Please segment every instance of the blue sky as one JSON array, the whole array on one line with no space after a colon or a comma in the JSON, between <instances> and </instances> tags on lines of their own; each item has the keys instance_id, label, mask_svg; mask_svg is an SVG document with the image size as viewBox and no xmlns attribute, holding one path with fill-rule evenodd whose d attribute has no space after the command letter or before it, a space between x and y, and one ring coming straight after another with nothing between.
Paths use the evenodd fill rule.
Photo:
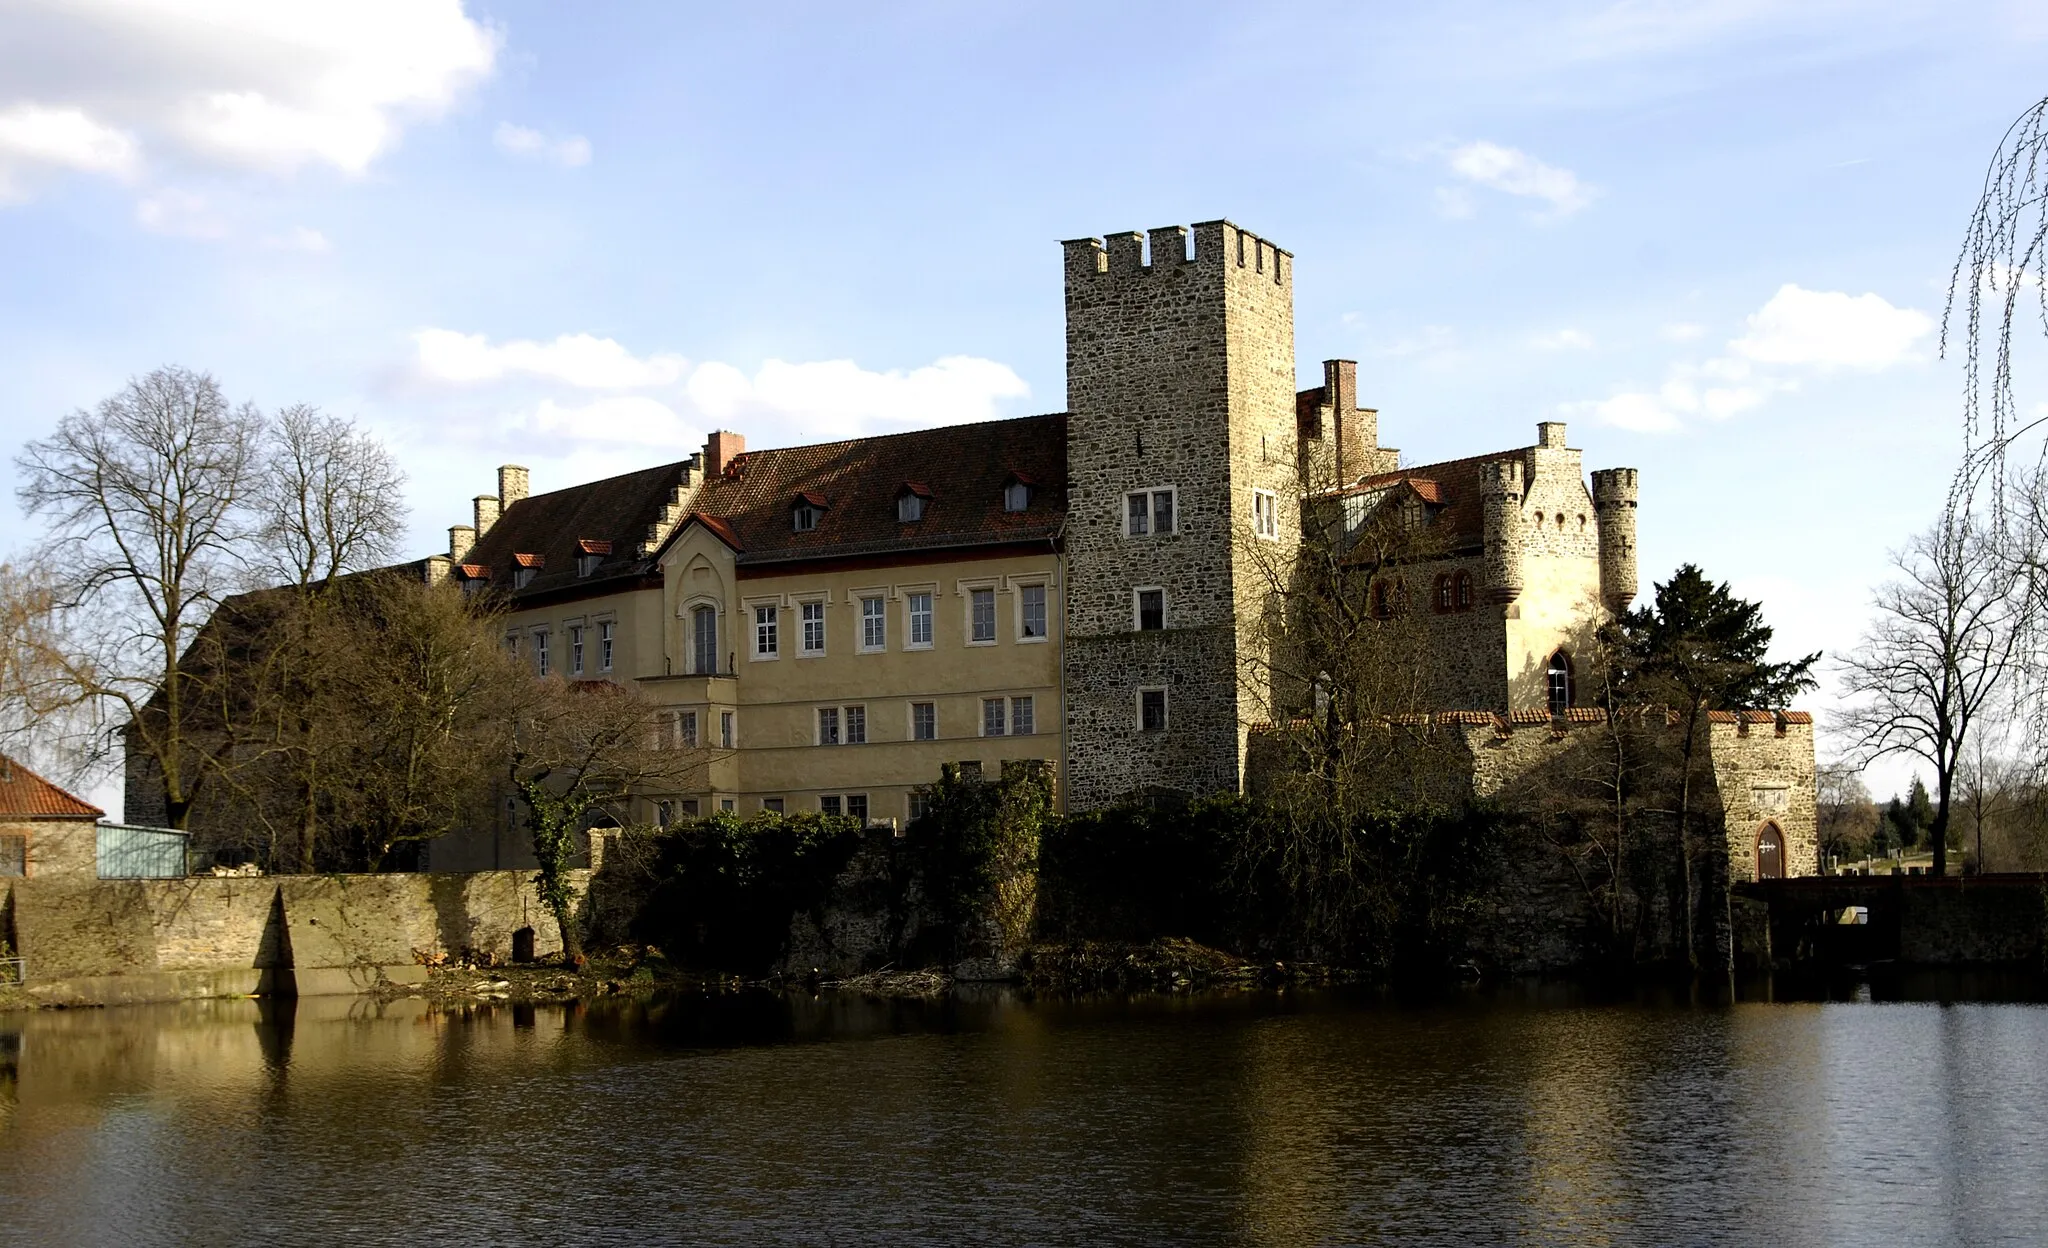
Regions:
<instances>
[{"instance_id":1,"label":"blue sky","mask_svg":"<svg viewBox=\"0 0 2048 1248\"><path fill-rule=\"evenodd\" d=\"M1937 359L1935 330L1956 248L1991 153L2010 119L2048 91L2048 5L1989 3L1243 5L561 5L413 1L337 4L32 2L0 8L0 441L10 452L137 373L168 361L213 371L233 394L270 406L304 400L359 419L397 446L409 474L415 553L438 548L501 461L528 463L538 490L688 454L719 424L766 446L1063 406L1059 238L1228 216L1297 255L1297 356L1307 385L1325 356L1359 359L1361 400L1381 408L1383 439L1417 463L1529 443L1537 419L1566 419L1589 464L1643 470L1642 566L1658 578L1688 559L1763 601L1789 652L1852 646L1889 550L1934 516L1958 447L1959 365ZM5 464L0 548L27 543ZM2048 398L2023 366L2021 406Z\"/></svg>"}]
</instances>

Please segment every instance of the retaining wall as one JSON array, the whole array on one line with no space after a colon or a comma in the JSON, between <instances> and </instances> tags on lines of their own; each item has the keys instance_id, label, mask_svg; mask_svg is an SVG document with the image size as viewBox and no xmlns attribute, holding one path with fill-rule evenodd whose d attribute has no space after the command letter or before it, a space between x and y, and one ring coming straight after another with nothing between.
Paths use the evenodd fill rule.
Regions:
<instances>
[{"instance_id":1,"label":"retaining wall","mask_svg":"<svg viewBox=\"0 0 2048 1248\"><path fill-rule=\"evenodd\" d=\"M92 1005L253 994L314 995L361 992L385 983L421 982L427 971L420 958L471 951L508 962L516 930L532 927L537 957L560 952L561 940L552 916L537 901L528 872L500 871L468 874L402 874L117 880L76 882L16 879L6 893L0 928L27 963L27 996L43 1004ZM587 894L590 872L574 872L576 889Z\"/></svg>"}]
</instances>

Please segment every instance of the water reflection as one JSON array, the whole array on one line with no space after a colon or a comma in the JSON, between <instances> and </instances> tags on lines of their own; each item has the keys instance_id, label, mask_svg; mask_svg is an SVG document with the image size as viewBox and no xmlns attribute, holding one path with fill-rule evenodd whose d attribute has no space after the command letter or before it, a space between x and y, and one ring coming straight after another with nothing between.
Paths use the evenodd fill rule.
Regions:
<instances>
[{"instance_id":1,"label":"water reflection","mask_svg":"<svg viewBox=\"0 0 2048 1248\"><path fill-rule=\"evenodd\" d=\"M2030 1243L2048 1198L2048 1009L2011 1003L1956 1004L1958 985L1905 980L1870 989L1878 1003L1847 1004L1840 985L1742 986L1736 1004L1697 1004L1689 989L1595 1000L1579 989L1534 986L1413 1001L1360 992L1034 1002L1000 990L925 1002L757 995L443 1011L415 1002L227 1002L6 1016L0 1035L0 1240L41 1243L793 1242L1630 1243ZM2011 982L1991 985L2000 1000L2039 1000Z\"/></svg>"}]
</instances>

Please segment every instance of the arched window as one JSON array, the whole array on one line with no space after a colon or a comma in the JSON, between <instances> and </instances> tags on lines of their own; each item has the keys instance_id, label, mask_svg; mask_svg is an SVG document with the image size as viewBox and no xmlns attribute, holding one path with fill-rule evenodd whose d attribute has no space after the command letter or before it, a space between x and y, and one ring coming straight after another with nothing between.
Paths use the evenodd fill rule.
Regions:
<instances>
[{"instance_id":1,"label":"arched window","mask_svg":"<svg viewBox=\"0 0 2048 1248\"><path fill-rule=\"evenodd\" d=\"M1460 572L1455 575L1454 594L1455 609L1461 611L1470 610L1473 604L1473 596L1472 579L1469 573Z\"/></svg>"},{"instance_id":2,"label":"arched window","mask_svg":"<svg viewBox=\"0 0 2048 1248\"><path fill-rule=\"evenodd\" d=\"M1450 612L1456 608L1454 585L1454 578L1448 574L1437 575L1435 582L1435 609L1440 613Z\"/></svg>"},{"instance_id":3,"label":"arched window","mask_svg":"<svg viewBox=\"0 0 2048 1248\"><path fill-rule=\"evenodd\" d=\"M1550 658L1547 671L1547 691L1549 713L1555 717L1561 717L1573 704L1574 695L1572 666L1568 655L1561 649Z\"/></svg>"},{"instance_id":4,"label":"arched window","mask_svg":"<svg viewBox=\"0 0 2048 1248\"><path fill-rule=\"evenodd\" d=\"M701 604L692 611L692 667L696 674L707 675L716 673L718 665L717 613L715 607Z\"/></svg>"}]
</instances>

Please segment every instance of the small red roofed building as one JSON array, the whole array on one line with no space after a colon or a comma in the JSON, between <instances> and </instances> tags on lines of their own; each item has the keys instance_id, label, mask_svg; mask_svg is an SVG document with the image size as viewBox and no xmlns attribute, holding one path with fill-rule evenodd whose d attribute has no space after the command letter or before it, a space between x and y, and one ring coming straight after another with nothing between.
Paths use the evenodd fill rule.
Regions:
<instances>
[{"instance_id":1,"label":"small red roofed building","mask_svg":"<svg viewBox=\"0 0 2048 1248\"><path fill-rule=\"evenodd\" d=\"M97 879L97 824L105 812L0 754L0 877Z\"/></svg>"}]
</instances>

